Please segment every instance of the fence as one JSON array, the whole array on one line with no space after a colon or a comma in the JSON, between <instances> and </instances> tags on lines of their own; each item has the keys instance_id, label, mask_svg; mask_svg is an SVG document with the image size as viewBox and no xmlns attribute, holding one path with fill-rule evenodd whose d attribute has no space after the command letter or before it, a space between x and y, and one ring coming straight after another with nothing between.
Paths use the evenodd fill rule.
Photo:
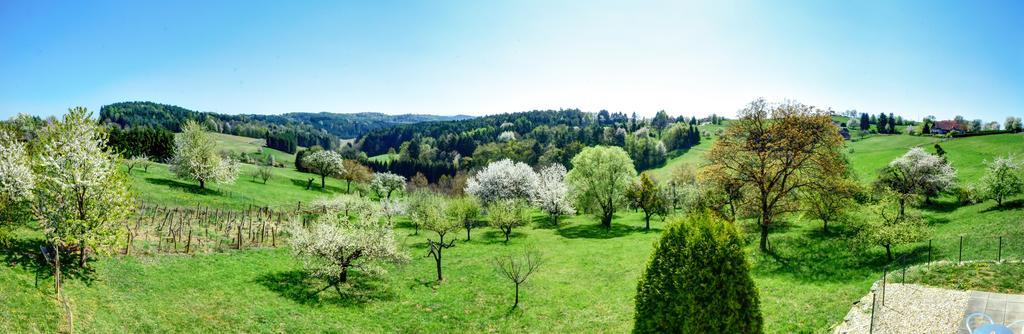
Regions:
<instances>
[{"instance_id":1,"label":"fence","mask_svg":"<svg viewBox=\"0 0 1024 334\"><path fill-rule=\"evenodd\" d=\"M326 207L303 207L301 202L290 208L255 207L239 210L224 209L198 205L190 208L153 205L142 202L124 226L127 239L121 252L126 255L160 253L186 253L220 251L253 247L277 247L287 236L287 225L298 222L305 226L311 219L327 211Z\"/></svg>"},{"instance_id":2,"label":"fence","mask_svg":"<svg viewBox=\"0 0 1024 334\"><path fill-rule=\"evenodd\" d=\"M869 332L873 333L877 328L876 312L881 312L886 309L887 285L895 282L906 283L907 270L915 268L924 269L937 262L961 264L967 262L991 261L996 262L1024 262L1024 236L1018 235L1005 235L1003 236L963 236L952 238L933 239L904 247L905 253L899 256L884 267L877 288L873 289Z\"/></svg>"}]
</instances>

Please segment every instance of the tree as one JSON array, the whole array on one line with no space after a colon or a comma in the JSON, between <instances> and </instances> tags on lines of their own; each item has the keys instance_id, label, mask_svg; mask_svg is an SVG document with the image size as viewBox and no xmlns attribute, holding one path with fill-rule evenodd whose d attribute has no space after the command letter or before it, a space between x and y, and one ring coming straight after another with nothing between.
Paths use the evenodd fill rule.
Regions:
<instances>
[{"instance_id":1,"label":"tree","mask_svg":"<svg viewBox=\"0 0 1024 334\"><path fill-rule=\"evenodd\" d=\"M187 121L182 128L182 133L175 137L174 153L169 168L179 177L194 180L199 183L200 189L205 189L206 182L221 183L233 183L237 176L240 166L229 158L223 158L217 153L215 139L208 134L203 126L193 121Z\"/></svg>"},{"instance_id":2,"label":"tree","mask_svg":"<svg viewBox=\"0 0 1024 334\"><path fill-rule=\"evenodd\" d=\"M857 241L864 245L880 246L884 248L889 261L893 261L892 247L901 244L914 242L922 240L927 236L927 227L922 217L915 211L902 208L902 196L889 190L884 190L876 204L869 207L872 216L865 220L858 229Z\"/></svg>"},{"instance_id":3,"label":"tree","mask_svg":"<svg viewBox=\"0 0 1024 334\"><path fill-rule=\"evenodd\" d=\"M568 195L568 187L565 181L566 171L565 167L559 164L552 164L540 170L538 174L538 182L531 201L536 206L551 216L554 225L558 226L558 217L561 215L570 215L576 213Z\"/></svg>"},{"instance_id":4,"label":"tree","mask_svg":"<svg viewBox=\"0 0 1024 334\"><path fill-rule=\"evenodd\" d=\"M321 178L321 189L325 189L325 180L327 176L339 175L345 172L345 168L341 155L334 151L329 151L325 150L306 155L303 160L303 163L309 171L320 176Z\"/></svg>"},{"instance_id":5,"label":"tree","mask_svg":"<svg viewBox=\"0 0 1024 334\"><path fill-rule=\"evenodd\" d=\"M658 133L659 134L668 126L670 117L668 115L664 110L660 110L651 121L651 124Z\"/></svg>"},{"instance_id":6,"label":"tree","mask_svg":"<svg viewBox=\"0 0 1024 334\"><path fill-rule=\"evenodd\" d=\"M647 174L648 173L642 173L638 182L631 184L627 190L626 195L630 202L632 207L640 209L644 212L645 226L646 231L650 229L650 217L656 214L666 215L667 209L667 202L659 188Z\"/></svg>"},{"instance_id":7,"label":"tree","mask_svg":"<svg viewBox=\"0 0 1024 334\"><path fill-rule=\"evenodd\" d=\"M148 171L148 167L151 162L148 157L144 155L140 155L124 160L124 164L126 165L128 174L131 174L132 169L137 167L141 167Z\"/></svg>"},{"instance_id":8,"label":"tree","mask_svg":"<svg viewBox=\"0 0 1024 334\"><path fill-rule=\"evenodd\" d=\"M9 234L16 223L29 221L28 213L31 202L33 190L35 186L35 177L32 172L31 163L26 144L18 139L14 133L0 129L0 244L7 242Z\"/></svg>"},{"instance_id":9,"label":"tree","mask_svg":"<svg viewBox=\"0 0 1024 334\"><path fill-rule=\"evenodd\" d=\"M464 228L466 229L466 241L470 241L471 237L471 229L478 218L480 214L480 202L473 197L469 196L463 196L451 200L448 207L450 216L454 219L462 223Z\"/></svg>"},{"instance_id":10,"label":"tree","mask_svg":"<svg viewBox=\"0 0 1024 334\"><path fill-rule=\"evenodd\" d=\"M530 220L530 214L525 201L518 199L502 199L490 203L487 207L487 214L490 220L490 225L502 231L506 244L509 240L513 228L526 225Z\"/></svg>"},{"instance_id":11,"label":"tree","mask_svg":"<svg viewBox=\"0 0 1024 334\"><path fill-rule=\"evenodd\" d=\"M787 103L771 106L762 99L757 99L739 112L739 119L730 123L724 135L715 142L707 156L710 164L704 173L723 189L738 183L752 212L756 212L758 224L761 230L760 249L767 252L769 230L778 215L796 209L794 199L799 191L825 179L839 174L846 168L841 151L843 139L833 125L829 114L813 107L795 103Z\"/></svg>"},{"instance_id":12,"label":"tree","mask_svg":"<svg viewBox=\"0 0 1024 334\"><path fill-rule=\"evenodd\" d=\"M266 184L269 179L273 176L273 167L269 166L259 166L256 171L257 177L261 179L264 185L265 184Z\"/></svg>"},{"instance_id":13,"label":"tree","mask_svg":"<svg viewBox=\"0 0 1024 334\"><path fill-rule=\"evenodd\" d=\"M956 184L956 170L944 159L926 152L921 147L914 147L902 156L890 162L886 167L882 169L876 185L890 189L898 195L900 213L904 213L906 201L916 196L923 196L928 197L936 195L940 192L948 190Z\"/></svg>"},{"instance_id":14,"label":"tree","mask_svg":"<svg viewBox=\"0 0 1024 334\"><path fill-rule=\"evenodd\" d=\"M981 182L984 194L988 197L996 201L998 206L1002 206L1005 199L1020 194L1024 191L1024 163L1012 156L1006 156L1004 157L998 157L994 160L986 164L986 174L982 177Z\"/></svg>"},{"instance_id":15,"label":"tree","mask_svg":"<svg viewBox=\"0 0 1024 334\"><path fill-rule=\"evenodd\" d=\"M566 181L575 197L577 208L584 208L593 210L599 214L602 226L610 228L613 215L624 201L626 188L636 179L636 173L631 160L624 150L618 147L600 146L595 146L584 149L572 159L573 169L566 174Z\"/></svg>"},{"instance_id":16,"label":"tree","mask_svg":"<svg viewBox=\"0 0 1024 334\"><path fill-rule=\"evenodd\" d=\"M121 230L120 226L133 210L133 201L129 193L129 184L125 174L121 173L117 167L118 155L105 147L107 140L105 133L91 118L91 114L85 107L72 108L61 120L54 121L40 131L33 168L36 179L34 211L54 249L59 263L60 248L69 244L77 243L79 247L79 264L84 267L87 254L87 247L114 244ZM59 282L59 264L57 268Z\"/></svg>"},{"instance_id":17,"label":"tree","mask_svg":"<svg viewBox=\"0 0 1024 334\"><path fill-rule=\"evenodd\" d=\"M406 182L405 177L395 174L387 172L382 172L374 174L370 184L370 189L380 198L391 199L391 195L396 191L400 193L405 191Z\"/></svg>"},{"instance_id":18,"label":"tree","mask_svg":"<svg viewBox=\"0 0 1024 334\"><path fill-rule=\"evenodd\" d=\"M1007 117L1004 124L1004 129L1008 131L1015 132L1021 132L1024 127L1022 127L1022 122L1020 117Z\"/></svg>"},{"instance_id":19,"label":"tree","mask_svg":"<svg viewBox=\"0 0 1024 334\"><path fill-rule=\"evenodd\" d=\"M428 255L432 256L435 261L438 282L443 281L442 270L442 257L444 249L454 247L455 240L450 240L446 243L445 238L448 234L462 227L461 222L450 218L447 214L448 210L447 208L448 202L442 197L425 191L421 191L416 194L423 197L417 206L410 204L410 218L419 226L429 231L435 232L438 237L436 241L427 237L429 251Z\"/></svg>"},{"instance_id":20,"label":"tree","mask_svg":"<svg viewBox=\"0 0 1024 334\"><path fill-rule=\"evenodd\" d=\"M805 206L805 210L813 217L822 221L822 231L829 234L829 223L843 219L847 215L847 211L854 205L853 197L859 191L857 183L850 179L851 171L843 174L828 178L811 186L805 194L802 202Z\"/></svg>"},{"instance_id":21,"label":"tree","mask_svg":"<svg viewBox=\"0 0 1024 334\"><path fill-rule=\"evenodd\" d=\"M468 181L466 187L466 193L476 197L483 203L487 204L502 199L529 199L538 183L537 174L527 164L506 159L502 159L491 163L471 177Z\"/></svg>"},{"instance_id":22,"label":"tree","mask_svg":"<svg viewBox=\"0 0 1024 334\"><path fill-rule=\"evenodd\" d=\"M382 274L387 272L380 263L400 263L407 260L407 255L400 251L392 226L386 223L381 223L380 218L374 210L361 210L354 219L347 215L330 214L321 216L310 228L296 227L292 232L291 247L296 256L302 260L305 268L311 275L327 280L329 287L333 287L341 294L340 285L347 283L349 270L356 269L365 274Z\"/></svg>"},{"instance_id":23,"label":"tree","mask_svg":"<svg viewBox=\"0 0 1024 334\"><path fill-rule=\"evenodd\" d=\"M870 122L869 117L866 113L862 113L860 117L860 124L859 129L862 131L868 131L870 127Z\"/></svg>"},{"instance_id":24,"label":"tree","mask_svg":"<svg viewBox=\"0 0 1024 334\"><path fill-rule=\"evenodd\" d=\"M709 212L704 212L671 219L664 233L658 242L645 270L638 283L635 305L635 322L634 333L762 333L763 320L759 307L759 295L749 272L750 268L743 249L745 243L735 224L728 223Z\"/></svg>"},{"instance_id":25,"label":"tree","mask_svg":"<svg viewBox=\"0 0 1024 334\"><path fill-rule=\"evenodd\" d=\"M515 287L515 297L512 309L516 308L519 302L520 286L526 282L530 275L536 271L541 265L543 261L540 252L530 248L524 248L523 253L518 256L512 253L495 258L495 265L499 273L513 283Z\"/></svg>"},{"instance_id":26,"label":"tree","mask_svg":"<svg viewBox=\"0 0 1024 334\"><path fill-rule=\"evenodd\" d=\"M350 193L350 187L352 182L369 182L372 178L372 172L369 168L355 160L343 160L343 167L340 175L342 179L346 180L346 193Z\"/></svg>"}]
</instances>

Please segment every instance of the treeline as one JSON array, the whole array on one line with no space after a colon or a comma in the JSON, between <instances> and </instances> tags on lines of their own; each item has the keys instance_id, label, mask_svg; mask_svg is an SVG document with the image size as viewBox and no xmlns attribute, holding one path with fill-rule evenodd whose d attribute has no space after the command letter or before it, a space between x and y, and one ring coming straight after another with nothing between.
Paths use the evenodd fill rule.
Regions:
<instances>
[{"instance_id":1,"label":"treeline","mask_svg":"<svg viewBox=\"0 0 1024 334\"><path fill-rule=\"evenodd\" d=\"M126 158L146 156L151 160L163 162L169 160L173 154L174 146L174 134L171 132L162 128L156 128L148 126L140 126L125 128L123 129L118 126L110 126L107 145Z\"/></svg>"},{"instance_id":2,"label":"treeline","mask_svg":"<svg viewBox=\"0 0 1024 334\"><path fill-rule=\"evenodd\" d=\"M574 109L556 110L537 110L488 116L465 120L402 125L370 131L358 139L356 147L370 156L393 153L399 156L389 163L378 162L369 164L374 170L386 170L408 177L420 171L430 180L440 179L442 173L452 176L457 170L469 170L506 158L536 166L555 163L571 166L571 158L587 146L602 145L623 147L630 155L637 169L644 170L664 165L669 151L686 149L701 142L697 118L670 117L662 110L651 120L603 110L597 113L589 113ZM704 121L718 123L721 119L716 116Z\"/></svg>"},{"instance_id":3,"label":"treeline","mask_svg":"<svg viewBox=\"0 0 1024 334\"><path fill-rule=\"evenodd\" d=\"M338 137L311 125L279 115L229 115L206 112L199 112L176 106L149 102L122 102L104 106L100 109L100 122L116 124L122 127L150 127L164 129L174 132L180 132L182 125L189 120L193 120L203 125L210 131L253 138L266 139L268 147L295 154L297 146L311 146L318 145L322 147L335 148L339 143Z\"/></svg>"}]
</instances>

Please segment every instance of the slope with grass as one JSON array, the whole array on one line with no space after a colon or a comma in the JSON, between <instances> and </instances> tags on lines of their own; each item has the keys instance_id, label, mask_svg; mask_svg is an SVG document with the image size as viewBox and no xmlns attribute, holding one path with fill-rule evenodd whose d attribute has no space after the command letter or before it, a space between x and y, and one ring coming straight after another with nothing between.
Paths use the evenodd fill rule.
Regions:
<instances>
[{"instance_id":1,"label":"slope with grass","mask_svg":"<svg viewBox=\"0 0 1024 334\"><path fill-rule=\"evenodd\" d=\"M217 143L218 149L222 151L231 153L234 156L245 154L259 161L264 161L268 155L274 156L275 161L281 163L286 167L294 168L295 156L296 155L265 147L266 139L257 139L227 134L215 133L210 133Z\"/></svg>"}]
</instances>

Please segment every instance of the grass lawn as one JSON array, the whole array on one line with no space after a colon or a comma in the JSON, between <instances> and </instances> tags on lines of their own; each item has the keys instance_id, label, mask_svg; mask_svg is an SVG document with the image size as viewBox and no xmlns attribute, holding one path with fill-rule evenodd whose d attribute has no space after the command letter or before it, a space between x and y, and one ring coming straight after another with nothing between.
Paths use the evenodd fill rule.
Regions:
<instances>
[{"instance_id":1,"label":"grass lawn","mask_svg":"<svg viewBox=\"0 0 1024 334\"><path fill-rule=\"evenodd\" d=\"M133 170L131 175L132 187L138 198L149 204L185 207L199 205L216 207L240 209L250 206L294 206L299 202L308 203L313 200L334 194L345 193L345 181L329 177L326 182L326 189L320 189L320 179L318 175L299 172L291 168L273 168L273 175L265 185L260 179L254 180L251 175L258 167L243 163L238 178L233 184L207 184L207 189L200 189L197 182L177 178L164 164L153 164L147 172L137 168ZM310 190L306 190L307 181L311 178L315 179ZM353 192L361 185L353 184Z\"/></svg>"},{"instance_id":2,"label":"grass lawn","mask_svg":"<svg viewBox=\"0 0 1024 334\"><path fill-rule=\"evenodd\" d=\"M1003 263L989 262L970 262L959 265L951 263L934 264L930 266L919 266L907 271L906 278L907 282L953 289L982 291L1017 294L1024 294L1024 266L1024 262L1007 262Z\"/></svg>"},{"instance_id":3,"label":"grass lawn","mask_svg":"<svg viewBox=\"0 0 1024 334\"><path fill-rule=\"evenodd\" d=\"M398 158L399 155L397 153L393 153L391 154L383 154L371 157L368 159L371 161L379 162L384 163L392 161Z\"/></svg>"},{"instance_id":4,"label":"grass lawn","mask_svg":"<svg viewBox=\"0 0 1024 334\"><path fill-rule=\"evenodd\" d=\"M273 155L276 162L281 163L288 167L294 168L295 159L295 155L274 149L264 147L265 143L265 139L260 139L210 132L209 134L215 139L219 150L235 153L245 153L263 162L267 155Z\"/></svg>"}]
</instances>

